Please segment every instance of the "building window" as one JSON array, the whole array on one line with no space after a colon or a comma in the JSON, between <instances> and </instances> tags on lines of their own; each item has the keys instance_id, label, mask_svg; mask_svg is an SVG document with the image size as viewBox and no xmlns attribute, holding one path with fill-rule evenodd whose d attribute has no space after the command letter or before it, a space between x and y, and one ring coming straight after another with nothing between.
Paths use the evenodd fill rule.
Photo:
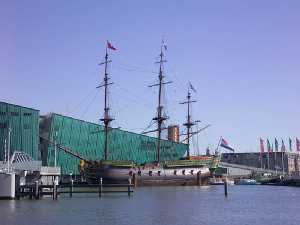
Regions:
<instances>
[{"instance_id":1,"label":"building window","mask_svg":"<svg viewBox=\"0 0 300 225\"><path fill-rule=\"evenodd\" d=\"M7 124L5 123L0 123L0 128L3 129L7 128Z\"/></svg>"},{"instance_id":2,"label":"building window","mask_svg":"<svg viewBox=\"0 0 300 225\"><path fill-rule=\"evenodd\" d=\"M30 129L31 128L29 124L24 124L23 128L24 126L24 129Z\"/></svg>"},{"instance_id":3,"label":"building window","mask_svg":"<svg viewBox=\"0 0 300 225\"><path fill-rule=\"evenodd\" d=\"M23 113L24 116L31 116L33 114L29 113Z\"/></svg>"},{"instance_id":4,"label":"building window","mask_svg":"<svg viewBox=\"0 0 300 225\"><path fill-rule=\"evenodd\" d=\"M7 114L5 113L7 112L0 112L0 116L1 114L2 116Z\"/></svg>"},{"instance_id":5,"label":"building window","mask_svg":"<svg viewBox=\"0 0 300 225\"><path fill-rule=\"evenodd\" d=\"M11 116L19 116L19 113L17 112L11 112Z\"/></svg>"}]
</instances>

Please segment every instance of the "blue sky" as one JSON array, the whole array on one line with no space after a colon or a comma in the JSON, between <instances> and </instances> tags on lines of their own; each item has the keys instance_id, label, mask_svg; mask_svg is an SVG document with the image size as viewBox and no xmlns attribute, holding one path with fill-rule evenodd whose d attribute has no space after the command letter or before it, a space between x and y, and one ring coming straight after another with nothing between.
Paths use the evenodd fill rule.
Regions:
<instances>
[{"instance_id":1,"label":"blue sky","mask_svg":"<svg viewBox=\"0 0 300 225\"><path fill-rule=\"evenodd\" d=\"M103 91L94 89L103 79L103 68L97 64L103 60L106 40L110 40L119 50L111 54L112 62L109 69L114 84L111 88L111 106L115 120L113 125L131 131L139 132L148 125L155 113L156 101L156 90L146 87L157 80L158 65L154 63L159 52L162 37L166 40L168 51L166 55L168 61L165 66L167 80L173 80L172 84L166 87L166 107L172 124L182 124L185 119L185 108L177 103L185 99L188 80L192 82L197 91L192 97L199 101L193 105L193 118L203 121L201 125L211 124L212 126L198 136L201 152L208 145L215 147L221 134L239 151L258 151L259 145L258 138L284 138L300 136L299 116L300 112L299 98L300 68L300 28L300 2L296 0L280 1L269 0L261 1L257 0L241 1L236 0L204 1L58 1L28 1L20 0L2 2L0 12L0 84L0 100L40 109L42 114L49 112L55 112L98 123L103 111Z\"/></svg>"}]
</instances>

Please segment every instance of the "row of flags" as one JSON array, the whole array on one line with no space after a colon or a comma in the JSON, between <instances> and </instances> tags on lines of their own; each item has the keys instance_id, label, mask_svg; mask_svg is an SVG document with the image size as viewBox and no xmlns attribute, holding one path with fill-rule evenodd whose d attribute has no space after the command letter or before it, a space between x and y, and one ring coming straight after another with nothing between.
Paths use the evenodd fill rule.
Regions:
<instances>
[{"instance_id":1,"label":"row of flags","mask_svg":"<svg viewBox=\"0 0 300 225\"><path fill-rule=\"evenodd\" d=\"M267 152L278 152L279 150L279 143L276 137L274 143L275 146L274 147L272 142L272 146L268 138L266 142L267 145L265 150L265 140L261 138L260 139L260 152L263 153L266 151ZM281 143L280 150L282 152L286 152L286 150L287 150L283 139L281 139ZM300 142L298 138L297 137L295 143L296 151L300 152ZM293 142L291 138L289 138L289 151L292 152L293 152Z\"/></svg>"}]
</instances>

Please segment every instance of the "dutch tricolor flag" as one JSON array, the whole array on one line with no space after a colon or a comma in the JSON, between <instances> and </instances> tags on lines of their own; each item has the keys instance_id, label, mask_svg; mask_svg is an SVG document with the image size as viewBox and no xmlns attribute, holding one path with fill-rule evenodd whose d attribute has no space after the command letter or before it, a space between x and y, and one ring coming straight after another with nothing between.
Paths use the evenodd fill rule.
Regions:
<instances>
[{"instance_id":1,"label":"dutch tricolor flag","mask_svg":"<svg viewBox=\"0 0 300 225\"><path fill-rule=\"evenodd\" d=\"M221 140L221 142L220 146L234 152L234 150L223 137Z\"/></svg>"}]
</instances>

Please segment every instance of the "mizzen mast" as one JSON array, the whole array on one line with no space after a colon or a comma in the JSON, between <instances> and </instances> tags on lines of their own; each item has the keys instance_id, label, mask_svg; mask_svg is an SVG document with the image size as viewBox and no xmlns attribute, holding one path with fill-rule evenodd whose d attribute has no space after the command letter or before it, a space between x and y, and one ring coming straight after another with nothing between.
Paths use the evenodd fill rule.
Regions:
<instances>
[{"instance_id":1,"label":"mizzen mast","mask_svg":"<svg viewBox=\"0 0 300 225\"><path fill-rule=\"evenodd\" d=\"M161 137L162 125L164 121L168 119L168 117L164 115L163 114L162 95L162 91L163 85L171 83L171 81L167 82L164 82L164 77L165 79L163 68L164 70L164 64L166 61L164 58L164 50L166 50L166 46L164 42L165 41L162 41L160 53L159 58L161 59L155 63L159 63L159 75L158 73L159 82L158 84L154 84L149 86L150 87L158 86L159 90L158 95L158 102L157 113L156 117L153 118L153 120L157 122L157 163L161 162L160 161L160 153Z\"/></svg>"},{"instance_id":2,"label":"mizzen mast","mask_svg":"<svg viewBox=\"0 0 300 225\"><path fill-rule=\"evenodd\" d=\"M191 93L190 89L195 90L192 86L193 85L189 84L187 97L187 101L179 103L182 104L187 104L187 121L182 125L185 126L187 129L187 139L186 137L188 147L187 152L187 156L189 159L190 155L190 137L196 132L192 132L192 128L197 122L201 122L199 121L195 121L193 122L191 118L191 103L195 103L196 102L195 100L191 100Z\"/></svg>"},{"instance_id":3,"label":"mizzen mast","mask_svg":"<svg viewBox=\"0 0 300 225\"><path fill-rule=\"evenodd\" d=\"M104 87L104 114L103 118L99 119L104 123L105 140L104 149L104 159L107 160L108 158L108 135L110 122L114 120L115 119L111 118L109 113L110 109L108 103L108 86L114 84L111 82L109 82L110 79L108 75L108 63L112 62L113 61L109 60L108 52L108 48L111 48L111 44L108 42L107 42L105 58L105 60L102 64L101 62L100 65L105 65L104 73L103 84L98 86L97 87L97 88Z\"/></svg>"}]
</instances>

